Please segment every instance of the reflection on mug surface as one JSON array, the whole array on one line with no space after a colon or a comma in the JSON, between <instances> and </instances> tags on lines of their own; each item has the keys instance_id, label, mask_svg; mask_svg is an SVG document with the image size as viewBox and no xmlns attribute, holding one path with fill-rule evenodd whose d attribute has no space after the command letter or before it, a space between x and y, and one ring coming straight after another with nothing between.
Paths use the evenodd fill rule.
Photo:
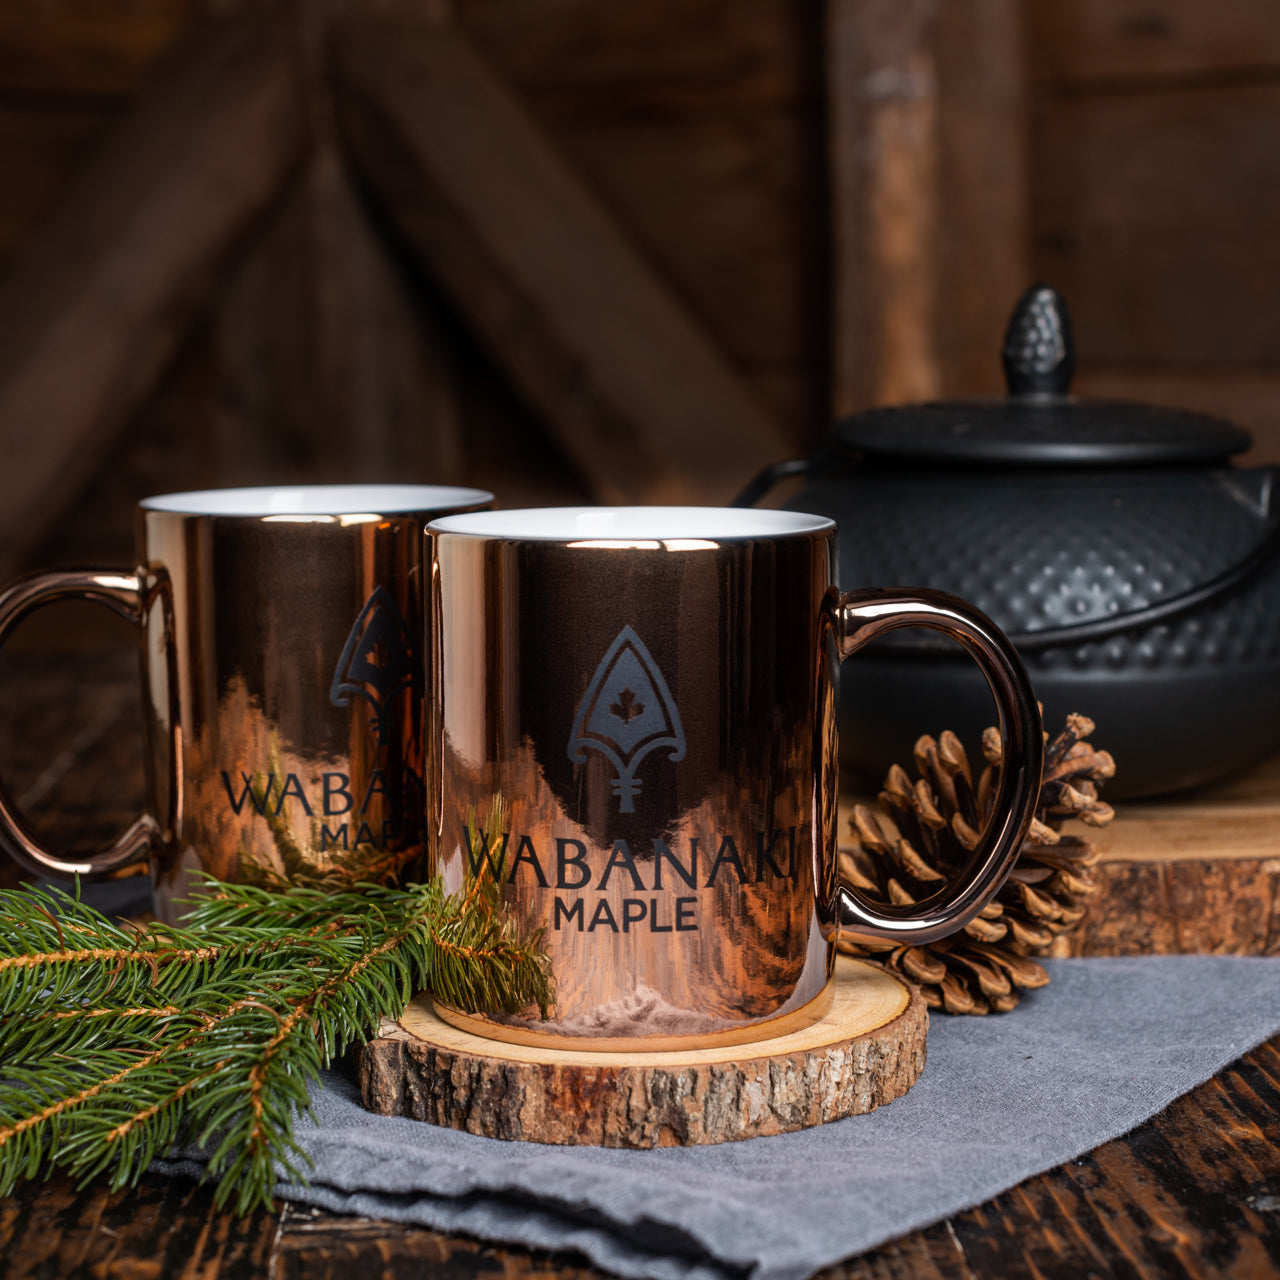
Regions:
<instances>
[{"instance_id":1,"label":"reflection on mug surface","mask_svg":"<svg viewBox=\"0 0 1280 1280\"><path fill-rule=\"evenodd\" d=\"M626 508L484 513L433 521L431 610L437 675L430 697L429 783L433 866L452 892L481 874L498 880L508 912L523 929L541 929L556 983L555 1016L543 1022L529 1009L514 1017L441 1006L442 1016L471 1030L506 1039L578 1041L595 1048L731 1043L808 1024L824 1013L839 911L834 849L838 792L834 706L843 622L834 582L834 525L826 519L785 512Z\"/></svg>"},{"instance_id":2,"label":"reflection on mug surface","mask_svg":"<svg viewBox=\"0 0 1280 1280\"><path fill-rule=\"evenodd\" d=\"M142 638L144 723L147 731L148 812L113 847L92 858L74 860L40 846L10 804L2 807L0 828L17 856L35 870L90 874L140 859L149 863L157 914L172 921L197 869L231 881L294 884L335 876L349 882L391 880L423 862L424 748L423 527L433 514L476 509L492 500L484 491L431 486L322 486L197 492L145 499L137 511L137 564L133 573L38 574L6 592L0 603L0 638L27 612L46 600L77 595L106 603L139 624Z\"/></svg>"}]
</instances>

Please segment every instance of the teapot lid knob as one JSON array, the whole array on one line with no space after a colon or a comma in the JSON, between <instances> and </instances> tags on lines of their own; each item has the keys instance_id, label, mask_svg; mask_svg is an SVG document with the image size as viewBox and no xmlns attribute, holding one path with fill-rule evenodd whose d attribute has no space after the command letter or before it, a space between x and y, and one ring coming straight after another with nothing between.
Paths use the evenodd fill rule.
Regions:
<instances>
[{"instance_id":1,"label":"teapot lid knob","mask_svg":"<svg viewBox=\"0 0 1280 1280\"><path fill-rule=\"evenodd\" d=\"M1068 394L1076 360L1069 313L1063 296L1047 285L1035 284L1020 297L1007 329L1001 353L1010 395L870 408L841 421L832 430L837 446L868 458L928 466L1105 467L1207 464L1223 465L1229 456L1250 447L1250 433L1226 420L1202 413L1117 400L1079 398Z\"/></svg>"},{"instance_id":2,"label":"teapot lid knob","mask_svg":"<svg viewBox=\"0 0 1280 1280\"><path fill-rule=\"evenodd\" d=\"M1065 298L1049 285L1035 284L1025 291L1015 307L1006 332L1002 352L1002 359L1009 395L1046 395L1065 396L1068 392L1075 365L1075 354L1070 317Z\"/></svg>"}]
</instances>

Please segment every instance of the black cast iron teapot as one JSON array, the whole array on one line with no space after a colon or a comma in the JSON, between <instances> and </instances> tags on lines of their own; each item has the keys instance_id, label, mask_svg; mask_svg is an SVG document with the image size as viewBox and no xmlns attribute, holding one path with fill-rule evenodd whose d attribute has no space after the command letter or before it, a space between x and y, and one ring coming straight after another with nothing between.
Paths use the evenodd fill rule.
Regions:
<instances>
[{"instance_id":1,"label":"black cast iron teapot","mask_svg":"<svg viewBox=\"0 0 1280 1280\"><path fill-rule=\"evenodd\" d=\"M1003 347L1008 396L873 409L836 424L829 447L808 461L781 463L760 475L736 501L753 504L782 478L803 475L807 484L786 506L833 517L839 525L840 586L930 586L960 595L988 613L1015 643L1025 661L1051 727L1076 710L1097 720L1097 738L1118 760L1118 773L1108 798L1172 792L1226 775L1280 748L1280 506L1276 468L1236 469L1228 459L1251 444L1247 431L1216 417L1132 403L1082 399L1068 394L1074 362L1069 315L1060 294L1036 285L1017 304ZM952 727L970 742L993 717L984 683L948 641L909 631L881 642L843 673L841 755L847 766L878 780L892 761L908 761L917 734Z\"/></svg>"}]
</instances>

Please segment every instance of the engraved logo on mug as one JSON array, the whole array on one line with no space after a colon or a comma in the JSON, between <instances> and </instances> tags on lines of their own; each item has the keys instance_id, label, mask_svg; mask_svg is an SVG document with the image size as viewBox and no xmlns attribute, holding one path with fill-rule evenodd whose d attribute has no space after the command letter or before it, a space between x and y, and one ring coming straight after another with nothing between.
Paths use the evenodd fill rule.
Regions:
<instances>
[{"instance_id":1,"label":"engraved logo on mug","mask_svg":"<svg viewBox=\"0 0 1280 1280\"><path fill-rule=\"evenodd\" d=\"M418 675L406 626L394 601L382 586L378 586L371 594L351 629L334 673L330 691L331 704L340 707L350 706L353 695L369 702L374 712L371 723L381 746L391 741L393 726L391 713L396 697L404 688L418 683Z\"/></svg>"},{"instance_id":2,"label":"engraved logo on mug","mask_svg":"<svg viewBox=\"0 0 1280 1280\"><path fill-rule=\"evenodd\" d=\"M634 799L641 792L641 781L635 774L642 760L658 747L670 748L670 761L683 760L687 748L681 718L664 677L639 635L629 626L624 626L601 660L579 705L571 732L567 755L572 763L586 763L586 749L598 750L611 761L617 773L613 783L613 794L620 798L620 813L635 813Z\"/></svg>"}]
</instances>

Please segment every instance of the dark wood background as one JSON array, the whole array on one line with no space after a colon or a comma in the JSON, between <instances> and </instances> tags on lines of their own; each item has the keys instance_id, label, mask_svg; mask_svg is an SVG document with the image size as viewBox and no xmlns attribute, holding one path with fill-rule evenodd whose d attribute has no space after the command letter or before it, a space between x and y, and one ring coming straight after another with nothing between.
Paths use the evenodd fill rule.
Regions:
<instances>
[{"instance_id":1,"label":"dark wood background","mask_svg":"<svg viewBox=\"0 0 1280 1280\"><path fill-rule=\"evenodd\" d=\"M1257 432L1257 458L1280 459L1280 19L1269 0L988 0L938 5L929 0L454 0L263 0L280 18L237 33L242 0L12 0L0 9L0 467L0 567L130 556L132 503L149 492L218 484L402 478L487 484L508 504L680 495L720 500L763 458L810 449L834 414L880 402L999 390L998 340L1013 297L1036 276L1064 290L1075 313L1082 390L1220 410ZM476 61L478 80L455 75L428 98L411 50L393 75L391 53L414 45L372 29L380 22L438 29ZM473 173L441 158L449 138L411 137L397 153L377 152L398 112L436 123L483 162ZM625 371L636 345L675 388L650 404ZM564 233L561 245L531 235L539 211ZM582 295L558 286L585 263L592 287ZM700 429L671 426L685 396ZM465 210L498 209L492 227Z\"/></svg>"}]
</instances>

